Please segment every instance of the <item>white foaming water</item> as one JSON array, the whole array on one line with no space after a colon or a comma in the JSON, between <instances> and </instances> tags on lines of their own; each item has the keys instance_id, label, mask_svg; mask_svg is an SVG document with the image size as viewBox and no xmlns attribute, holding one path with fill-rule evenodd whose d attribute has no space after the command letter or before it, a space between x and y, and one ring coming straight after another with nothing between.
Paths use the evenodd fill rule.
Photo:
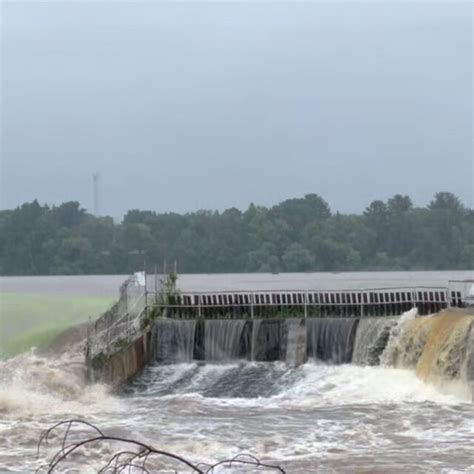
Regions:
<instances>
[{"instance_id":1,"label":"white foaming water","mask_svg":"<svg viewBox=\"0 0 474 474\"><path fill-rule=\"evenodd\" d=\"M110 403L107 387L100 385L86 386L85 379L83 357L80 353L66 353L59 357L51 358L37 355L34 349L28 352L4 361L0 361L0 412L5 419L11 416L32 417L46 412L50 414L69 412L79 414L89 414L95 411L100 412L103 408L102 403Z\"/></svg>"},{"instance_id":2,"label":"white foaming water","mask_svg":"<svg viewBox=\"0 0 474 474\"><path fill-rule=\"evenodd\" d=\"M72 358L50 360L28 353L0 365L0 398L3 402L0 440L9 447L0 456L0 464L18 472L29 472L38 464L35 458L36 441L42 429L62 419L78 417L92 421L108 432L136 438L180 454L195 462L210 462L247 452L267 461L279 463L290 472L350 472L354 469L382 469L386 472L397 472L402 468L413 471L427 463L431 468L456 469L462 473L472 467L473 406L453 396L442 395L432 387L424 384L410 371L377 367L335 366L312 363L292 369L282 363L242 363L207 365L192 363L150 367L119 397L109 395L103 387L86 387L72 369L79 360ZM99 461L110 455L110 450L91 449L88 453ZM431 452L434 443L437 447L436 453Z\"/></svg>"},{"instance_id":3,"label":"white foaming water","mask_svg":"<svg viewBox=\"0 0 474 474\"><path fill-rule=\"evenodd\" d=\"M280 464L289 473L328 472L472 472L474 468L472 440L474 436L474 405L462 397L443 394L418 379L413 371L386 367L362 367L351 365L331 365L314 362L293 369L282 362L269 363L249 362L218 364L187 363L150 366L120 395L113 396L102 386L86 387L83 380L82 354L77 352L50 359L31 352L0 363L0 447L0 467L16 472L32 472L40 463L35 458L37 441L42 429L67 418L83 418L96 424L107 433L136 439L181 455L193 462L214 462L244 452L257 456L263 461ZM89 448L86 455L96 466L110 457L111 449ZM392 332L390 344L395 344L400 324ZM401 317L401 321L416 317L412 310ZM86 469L81 458L81 470ZM177 465L162 464L163 468Z\"/></svg>"},{"instance_id":4,"label":"white foaming water","mask_svg":"<svg viewBox=\"0 0 474 474\"><path fill-rule=\"evenodd\" d=\"M419 380L413 372L401 369L378 367L359 367L351 365L331 366L315 366L310 363L300 368L306 373L303 380L285 390L279 397L292 399L301 398L300 403L311 405L348 405L356 403L363 405L398 402L432 402L444 404L456 404L461 400L453 395L442 394L433 386L428 385Z\"/></svg>"},{"instance_id":5,"label":"white foaming water","mask_svg":"<svg viewBox=\"0 0 474 474\"><path fill-rule=\"evenodd\" d=\"M394 362L395 355L398 350L398 345L402 335L405 328L405 322L412 320L416 318L418 314L418 310L416 308L412 308L412 309L402 314L400 318L398 319L397 324L392 327L388 341L385 349L380 357L380 361L381 365L386 366L391 366L395 365Z\"/></svg>"},{"instance_id":6,"label":"white foaming water","mask_svg":"<svg viewBox=\"0 0 474 474\"><path fill-rule=\"evenodd\" d=\"M108 415L124 412L124 404L119 398L111 396L108 388L102 385L86 386L84 379L84 367L82 354L77 352L65 353L60 356L50 358L39 355L33 350L4 361L0 361L0 447L0 473L8 468L8 472L33 472L42 463L36 459L36 446L42 430L61 420L74 418L100 422L107 419Z\"/></svg>"},{"instance_id":7,"label":"white foaming water","mask_svg":"<svg viewBox=\"0 0 474 474\"><path fill-rule=\"evenodd\" d=\"M372 366L380 364L380 358L385 348L391 330L398 322L396 317L372 317L370 318L363 318L359 321L355 338L352 356L352 363L359 365L370 365Z\"/></svg>"},{"instance_id":8,"label":"white foaming water","mask_svg":"<svg viewBox=\"0 0 474 474\"><path fill-rule=\"evenodd\" d=\"M426 465L433 469L454 469L464 473L472 467L471 448L473 406L454 396L444 395L419 380L412 371L377 367L334 366L310 363L293 370L283 363L247 363L218 365L183 364L179 366L151 367L127 391L128 401L135 406L133 421L148 442L165 444L195 460L211 461L235 455L240 452L249 452L266 460L280 463L289 472L348 472L378 469L387 472L398 472L403 469L413 472ZM432 452L433 443L437 445L437 453ZM453 456L453 445L457 454Z\"/></svg>"}]
</instances>

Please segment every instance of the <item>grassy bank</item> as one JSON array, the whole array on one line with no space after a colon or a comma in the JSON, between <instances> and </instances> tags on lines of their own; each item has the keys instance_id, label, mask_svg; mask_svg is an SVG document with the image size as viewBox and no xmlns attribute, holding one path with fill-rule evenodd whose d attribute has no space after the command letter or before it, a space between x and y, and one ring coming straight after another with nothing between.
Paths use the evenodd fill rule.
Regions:
<instances>
[{"instance_id":1,"label":"grassy bank","mask_svg":"<svg viewBox=\"0 0 474 474\"><path fill-rule=\"evenodd\" d=\"M111 297L94 297L12 293L0 293L0 358L5 358L46 342L61 331L72 325L88 321L90 318L95 319L99 316L115 301Z\"/></svg>"}]
</instances>

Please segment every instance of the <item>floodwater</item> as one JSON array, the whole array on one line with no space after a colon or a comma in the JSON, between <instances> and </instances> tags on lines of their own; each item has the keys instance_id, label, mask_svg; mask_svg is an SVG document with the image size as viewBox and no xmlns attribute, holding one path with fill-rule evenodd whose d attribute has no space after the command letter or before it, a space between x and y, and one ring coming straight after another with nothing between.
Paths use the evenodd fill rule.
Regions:
<instances>
[{"instance_id":1,"label":"floodwater","mask_svg":"<svg viewBox=\"0 0 474 474\"><path fill-rule=\"evenodd\" d=\"M330 472L446 472L474 472L474 406L470 401L454 395L445 395L418 380L412 371L396 369L308 363L295 369L289 368L283 362L267 363L202 364L192 363L149 367L122 395L112 395L102 386L85 387L64 367L70 367L71 361L48 361L29 354L18 357L10 380L1 379L0 400L0 463L3 472L31 472L41 463L36 458L36 444L42 429L60 420L71 418L85 419L96 424L108 434L133 438L180 455L195 463L202 462L211 463L247 452L264 461L280 465L287 473ZM112 454L108 449L89 448L85 457L93 460L90 470ZM59 449L61 441L57 438L52 440L44 455ZM76 457L73 466L86 470L84 458ZM155 466L162 469L174 467L179 472L190 472L166 463ZM8 372L7 361L0 370L3 376Z\"/></svg>"},{"instance_id":2,"label":"floodwater","mask_svg":"<svg viewBox=\"0 0 474 474\"><path fill-rule=\"evenodd\" d=\"M109 435L133 438L182 456L194 463L213 463L245 452L257 457L263 462L279 465L289 473L399 473L447 473L474 472L474 405L466 392L453 387L442 389L418 380L413 370L385 367L363 367L350 364L334 365L313 360L297 368L288 367L284 362L245 362L207 363L192 361L149 367L122 392L114 394L102 385L86 386L83 381L83 356L78 348L71 347L65 354L46 357L32 351L0 363L0 472L32 472L61 445L61 438L53 438L37 460L36 445L42 430L61 420L76 418L93 422ZM77 469L69 472L95 472L120 446L89 447L63 467ZM154 472L191 472L181 466L157 459L151 465ZM441 273L416 284L432 285L436 281L471 278L471 271L462 275ZM367 288L368 274L355 274L351 285ZM270 472L249 468L245 471L235 467L215 472ZM409 284L411 276L396 275L401 286ZM391 285L395 277L379 281L377 286ZM248 283L249 276L238 275L239 281ZM339 283L346 288L350 277ZM295 282L300 285L305 276Z\"/></svg>"},{"instance_id":3,"label":"floodwater","mask_svg":"<svg viewBox=\"0 0 474 474\"><path fill-rule=\"evenodd\" d=\"M412 287L421 286L447 287L450 281L474 280L474 270L464 271L417 272L373 272L309 273L285 273L273 274L269 273L235 274L179 274L177 285L182 292L217 291L233 290L238 291L295 290L322 290L384 288L408 286ZM126 280L127 275L94 275L90 276L82 276L0 277L0 292L56 294L82 296L119 296L119 286ZM147 274L147 284L149 291L154 289L154 274Z\"/></svg>"}]
</instances>

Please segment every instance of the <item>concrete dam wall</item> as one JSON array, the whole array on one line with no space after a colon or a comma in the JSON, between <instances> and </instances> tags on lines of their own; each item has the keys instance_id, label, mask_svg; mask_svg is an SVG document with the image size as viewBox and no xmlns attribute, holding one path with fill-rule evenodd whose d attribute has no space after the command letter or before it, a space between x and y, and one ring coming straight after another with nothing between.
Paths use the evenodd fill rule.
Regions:
<instances>
[{"instance_id":1,"label":"concrete dam wall","mask_svg":"<svg viewBox=\"0 0 474 474\"><path fill-rule=\"evenodd\" d=\"M93 379L116 385L123 384L136 375L147 364L170 364L197 361L216 363L235 361L249 361L262 362L283 361L292 366L297 366L308 361L330 364L380 365L414 370L420 379L438 386L458 385L468 394L474 385L474 315L461 310L446 310L432 315L418 316L414 309L398 317L336 318L308 318L233 320L188 320L161 318L154 321L150 330L108 356L96 357L93 361L91 370Z\"/></svg>"},{"instance_id":2,"label":"concrete dam wall","mask_svg":"<svg viewBox=\"0 0 474 474\"><path fill-rule=\"evenodd\" d=\"M101 354L91 359L87 365L87 377L90 382L98 381L104 383L117 387L127 382L140 372L150 361L151 348L150 333L145 332L129 343L124 345L113 352L109 354Z\"/></svg>"}]
</instances>

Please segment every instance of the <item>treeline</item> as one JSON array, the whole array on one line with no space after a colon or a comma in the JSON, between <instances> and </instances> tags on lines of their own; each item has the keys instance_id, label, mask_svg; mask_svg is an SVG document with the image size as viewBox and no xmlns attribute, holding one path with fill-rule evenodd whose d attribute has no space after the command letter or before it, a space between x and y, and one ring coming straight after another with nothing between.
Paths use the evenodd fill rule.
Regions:
<instances>
[{"instance_id":1,"label":"treeline","mask_svg":"<svg viewBox=\"0 0 474 474\"><path fill-rule=\"evenodd\" d=\"M347 215L332 213L327 203L316 194L308 194L304 198L288 199L270 208L252 205L244 212L232 207L223 212L199 211L183 215L172 213L159 214L151 211L130 210L121 223L115 223L111 217L96 217L89 214L76 202L68 202L58 206L40 205L36 200L15 209L0 212L0 275L103 274L129 273L143 267L145 260L151 269L155 263L178 261L178 272L269 272L470 269L474 268L474 211L465 207L453 193L439 192L425 208L414 207L409 196L396 195L384 202L379 200L372 202L361 215Z\"/></svg>"}]
</instances>

